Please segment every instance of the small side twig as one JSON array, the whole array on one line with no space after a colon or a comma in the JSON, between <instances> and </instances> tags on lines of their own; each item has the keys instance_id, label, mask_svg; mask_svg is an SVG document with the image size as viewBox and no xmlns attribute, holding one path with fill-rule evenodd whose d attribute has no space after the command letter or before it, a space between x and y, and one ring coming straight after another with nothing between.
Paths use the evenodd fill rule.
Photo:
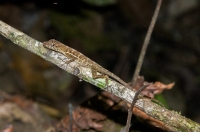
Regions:
<instances>
[{"instance_id":1,"label":"small side twig","mask_svg":"<svg viewBox=\"0 0 200 132\"><path fill-rule=\"evenodd\" d=\"M128 114L126 126L126 132L129 132L130 124L132 116L132 110L137 100L140 93L147 87L152 83L148 83L150 84L147 84L143 86L136 92L134 97L130 108Z\"/></svg>"},{"instance_id":2,"label":"small side twig","mask_svg":"<svg viewBox=\"0 0 200 132\"><path fill-rule=\"evenodd\" d=\"M145 37L145 39L143 43L142 50L141 50L139 58L137 64L133 77L132 83L131 86L134 87L137 81L137 78L141 69L146 52L151 36L152 32L156 22L158 14L159 14L160 7L162 2L162 0L158 0L158 2L153 16L149 27L147 33Z\"/></svg>"}]
</instances>

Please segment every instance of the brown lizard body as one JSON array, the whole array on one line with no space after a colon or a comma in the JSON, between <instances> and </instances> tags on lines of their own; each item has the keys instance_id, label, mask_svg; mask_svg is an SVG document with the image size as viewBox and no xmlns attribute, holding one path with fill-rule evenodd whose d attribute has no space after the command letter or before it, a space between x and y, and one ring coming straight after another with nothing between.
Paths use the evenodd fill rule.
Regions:
<instances>
[{"instance_id":1,"label":"brown lizard body","mask_svg":"<svg viewBox=\"0 0 200 132\"><path fill-rule=\"evenodd\" d=\"M96 72L99 72L103 74L108 75L103 77L105 77L107 79L109 78L107 76L113 77L112 78L114 79L123 85L130 88L130 86L125 82L121 79L109 71L99 65L81 53L76 50L65 45L56 40L52 39L48 41L43 43L43 45L44 47L58 52L61 53L71 59L66 63L69 63L75 61L79 63L82 66L86 67L91 68L92 72L93 78L101 78L102 76L101 77L96 74ZM106 82L108 81L106 80Z\"/></svg>"}]
</instances>

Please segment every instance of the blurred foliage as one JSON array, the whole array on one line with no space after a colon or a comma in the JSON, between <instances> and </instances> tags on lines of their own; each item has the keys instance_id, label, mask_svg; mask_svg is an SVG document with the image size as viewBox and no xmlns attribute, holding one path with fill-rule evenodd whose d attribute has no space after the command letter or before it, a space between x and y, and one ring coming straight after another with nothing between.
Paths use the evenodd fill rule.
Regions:
<instances>
[{"instance_id":1,"label":"blurred foliage","mask_svg":"<svg viewBox=\"0 0 200 132\"><path fill-rule=\"evenodd\" d=\"M103 32L103 17L99 14L95 12L89 11L83 11L81 16L73 15L65 15L58 12L52 11L50 13L51 18L51 22L53 26L54 26L58 29L61 34L61 38L64 39L75 39L82 42L80 43L83 45L83 49L87 51L85 52L93 53L97 51L98 50L103 50L114 49L118 48L119 45L114 44L114 40L113 40L108 36L110 35L105 35Z\"/></svg>"},{"instance_id":2,"label":"blurred foliage","mask_svg":"<svg viewBox=\"0 0 200 132\"><path fill-rule=\"evenodd\" d=\"M162 104L168 109L169 109L169 106L167 100L165 98L162 94L157 94L159 95L155 95L155 99L157 100ZM156 102L155 101L155 103L156 103Z\"/></svg>"},{"instance_id":3,"label":"blurred foliage","mask_svg":"<svg viewBox=\"0 0 200 132\"><path fill-rule=\"evenodd\" d=\"M85 2L92 5L99 6L103 6L115 4L118 0L82 0Z\"/></svg>"}]
</instances>

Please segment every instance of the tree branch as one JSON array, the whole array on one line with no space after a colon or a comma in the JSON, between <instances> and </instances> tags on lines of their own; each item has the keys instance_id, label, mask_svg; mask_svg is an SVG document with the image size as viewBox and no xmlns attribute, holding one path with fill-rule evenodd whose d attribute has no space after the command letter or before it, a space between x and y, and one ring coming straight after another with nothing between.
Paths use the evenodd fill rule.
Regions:
<instances>
[{"instance_id":1,"label":"tree branch","mask_svg":"<svg viewBox=\"0 0 200 132\"><path fill-rule=\"evenodd\" d=\"M105 79L93 79L92 76L91 69L82 67L78 68L77 69L78 64L75 61L70 63L69 65L64 64L63 60L68 59L70 59L61 54L47 49L43 47L42 43L32 38L20 31L12 27L1 21L0 22L0 34L1 34L8 39L9 39L14 43L40 56L46 60L50 61L66 71L72 74L77 76L82 79L94 85L119 97L129 103L131 103L135 95L135 91L133 91L125 87L111 79L108 80L109 85L107 88ZM136 103L136 107L143 111L150 116L163 122L165 125L170 126L171 130L178 131L200 131L200 125L197 123L180 115L179 113L172 111L170 111L150 101L149 99L141 98L142 99L138 99Z\"/></svg>"}]
</instances>

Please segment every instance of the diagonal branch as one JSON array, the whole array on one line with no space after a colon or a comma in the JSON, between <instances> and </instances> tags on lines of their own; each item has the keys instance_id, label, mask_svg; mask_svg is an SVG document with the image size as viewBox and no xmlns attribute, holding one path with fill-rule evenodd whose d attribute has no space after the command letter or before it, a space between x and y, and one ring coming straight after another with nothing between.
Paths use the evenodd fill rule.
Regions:
<instances>
[{"instance_id":1,"label":"diagonal branch","mask_svg":"<svg viewBox=\"0 0 200 132\"><path fill-rule=\"evenodd\" d=\"M43 47L42 43L32 38L20 31L12 27L1 21L0 22L0 34L1 34L8 39L9 39L14 43L40 56L46 60L50 61L58 66L64 70L72 74L77 76L82 79L97 86L98 87L115 95L129 103L131 103L135 95L135 91L133 91L125 87L111 79L108 80L110 86L106 87L105 88L106 84L105 79L93 79L92 76L91 69L82 67L78 68L77 69L78 64L75 61L70 63L70 65L63 64L63 60L68 59L70 59L61 54L54 51L49 50ZM197 123L180 115L179 113L172 111L170 111L150 101L149 99L141 98L142 99L138 99L135 106L150 116L161 121L167 126L169 126L171 131L200 131L200 125Z\"/></svg>"}]
</instances>

